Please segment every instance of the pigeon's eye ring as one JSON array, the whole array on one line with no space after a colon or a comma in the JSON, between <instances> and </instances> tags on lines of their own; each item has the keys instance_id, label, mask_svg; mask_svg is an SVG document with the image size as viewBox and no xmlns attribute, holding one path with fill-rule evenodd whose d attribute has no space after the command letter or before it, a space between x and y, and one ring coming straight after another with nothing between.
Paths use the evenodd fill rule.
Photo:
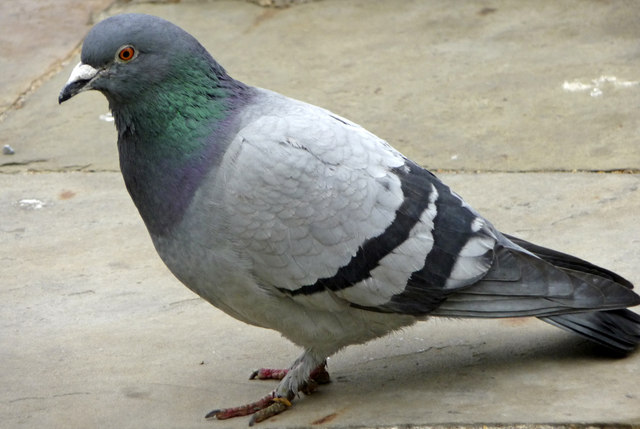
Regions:
<instances>
[{"instance_id":1,"label":"pigeon's eye ring","mask_svg":"<svg viewBox=\"0 0 640 429\"><path fill-rule=\"evenodd\" d=\"M124 62L127 62L133 59L136 55L136 51L133 46L128 45L121 48L118 53L117 56L118 59Z\"/></svg>"}]
</instances>

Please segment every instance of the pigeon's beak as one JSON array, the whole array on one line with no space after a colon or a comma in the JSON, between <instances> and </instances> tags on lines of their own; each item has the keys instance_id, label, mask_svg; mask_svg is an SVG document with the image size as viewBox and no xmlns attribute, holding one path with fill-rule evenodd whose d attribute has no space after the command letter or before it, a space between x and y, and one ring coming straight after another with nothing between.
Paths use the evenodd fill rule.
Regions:
<instances>
[{"instance_id":1,"label":"pigeon's beak","mask_svg":"<svg viewBox=\"0 0 640 429\"><path fill-rule=\"evenodd\" d=\"M81 62L76 65L72 71L69 79L63 88L58 98L59 103L62 103L79 93L92 88L89 84L98 72L98 70Z\"/></svg>"}]
</instances>

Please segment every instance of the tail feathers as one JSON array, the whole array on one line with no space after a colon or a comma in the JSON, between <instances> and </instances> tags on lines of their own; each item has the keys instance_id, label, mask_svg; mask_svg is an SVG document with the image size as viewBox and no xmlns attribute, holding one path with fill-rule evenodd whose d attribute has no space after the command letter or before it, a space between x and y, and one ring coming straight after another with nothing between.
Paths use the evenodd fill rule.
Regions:
<instances>
[{"instance_id":1,"label":"tail feathers","mask_svg":"<svg viewBox=\"0 0 640 429\"><path fill-rule=\"evenodd\" d=\"M630 283L620 277L625 283L621 284L612 279L620 276L614 275L599 275L598 267L570 256L572 269L554 265L527 249L515 248L510 242L496 247L494 257L493 266L481 280L467 287L455 291L430 314L435 316L456 317L519 317L525 316L548 317L568 313L577 313L612 310L640 305L640 297L632 291ZM586 265L588 270L577 270L578 265Z\"/></svg>"},{"instance_id":2,"label":"tail feathers","mask_svg":"<svg viewBox=\"0 0 640 429\"><path fill-rule=\"evenodd\" d=\"M640 343L640 315L626 309L613 310L584 313L565 314L539 318L542 320L553 325L580 335L594 342L619 352L627 353L633 351Z\"/></svg>"},{"instance_id":3,"label":"tail feathers","mask_svg":"<svg viewBox=\"0 0 640 429\"><path fill-rule=\"evenodd\" d=\"M580 335L598 344L622 353L628 353L634 350L640 343L640 315L628 309L611 310L581 313L564 314L546 317L540 317L540 319L555 326ZM546 261L563 270L587 281L595 276L609 280L630 290L634 288L632 283L616 273L597 266L581 259L507 235L508 239ZM629 306L637 305L638 301L637 297L629 301Z\"/></svg>"},{"instance_id":4,"label":"tail feathers","mask_svg":"<svg viewBox=\"0 0 640 429\"><path fill-rule=\"evenodd\" d=\"M432 314L438 316L461 317L506 317L535 316L546 322L575 333L604 346L625 353L634 350L640 343L640 315L625 308L640 305L640 296L633 292L633 284L619 275L573 256L542 247L510 236L503 236L495 250L493 266L480 281L452 293Z\"/></svg>"},{"instance_id":5,"label":"tail feathers","mask_svg":"<svg viewBox=\"0 0 640 429\"><path fill-rule=\"evenodd\" d=\"M632 283L618 274L571 255L540 246L530 242L506 234L502 234L510 241L557 267L577 272L587 273L610 280L629 289L633 289Z\"/></svg>"}]
</instances>

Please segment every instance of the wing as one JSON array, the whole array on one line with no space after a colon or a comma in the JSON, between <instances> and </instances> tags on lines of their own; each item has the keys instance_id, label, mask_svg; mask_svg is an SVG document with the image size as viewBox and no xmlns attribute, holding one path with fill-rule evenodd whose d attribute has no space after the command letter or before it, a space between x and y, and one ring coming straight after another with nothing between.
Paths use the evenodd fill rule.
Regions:
<instances>
[{"instance_id":1,"label":"wing","mask_svg":"<svg viewBox=\"0 0 640 429\"><path fill-rule=\"evenodd\" d=\"M496 238L490 226L434 176L405 158L383 141L360 127L323 109L271 95L260 115L247 113L246 123L233 142L227 155L223 175L225 194L224 206L229 210L229 223L238 250L250 263L254 278L263 288L289 296L303 305L331 309L347 304L376 311L424 314L434 309L452 291L476 282L491 266Z\"/></svg>"},{"instance_id":2,"label":"wing","mask_svg":"<svg viewBox=\"0 0 640 429\"><path fill-rule=\"evenodd\" d=\"M503 235L433 175L405 158L382 140L358 126L325 110L270 93L268 100L246 113L245 122L226 155L222 174L225 192L222 206L229 210L229 225L237 250L249 264L255 281L266 290L285 295L302 305L333 311L349 306L374 311L406 314L475 317L549 316L600 309L617 309L637 304L640 299L620 277L573 257Z\"/></svg>"}]
</instances>

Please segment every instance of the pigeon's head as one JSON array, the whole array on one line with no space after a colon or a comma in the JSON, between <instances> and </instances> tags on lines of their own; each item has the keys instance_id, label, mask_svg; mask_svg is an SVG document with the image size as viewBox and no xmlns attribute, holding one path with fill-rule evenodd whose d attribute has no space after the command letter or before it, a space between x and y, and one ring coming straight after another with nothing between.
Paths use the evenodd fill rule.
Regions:
<instances>
[{"instance_id":1,"label":"pigeon's head","mask_svg":"<svg viewBox=\"0 0 640 429\"><path fill-rule=\"evenodd\" d=\"M200 64L210 73L219 67L197 40L174 24L157 17L141 14L123 14L108 18L94 26L88 34L83 44L80 63L74 68L69 79L59 95L59 103L64 102L80 92L91 89L101 91L112 105L124 104L137 99L146 91L169 78L181 79L180 71L192 70Z\"/></svg>"}]
</instances>

